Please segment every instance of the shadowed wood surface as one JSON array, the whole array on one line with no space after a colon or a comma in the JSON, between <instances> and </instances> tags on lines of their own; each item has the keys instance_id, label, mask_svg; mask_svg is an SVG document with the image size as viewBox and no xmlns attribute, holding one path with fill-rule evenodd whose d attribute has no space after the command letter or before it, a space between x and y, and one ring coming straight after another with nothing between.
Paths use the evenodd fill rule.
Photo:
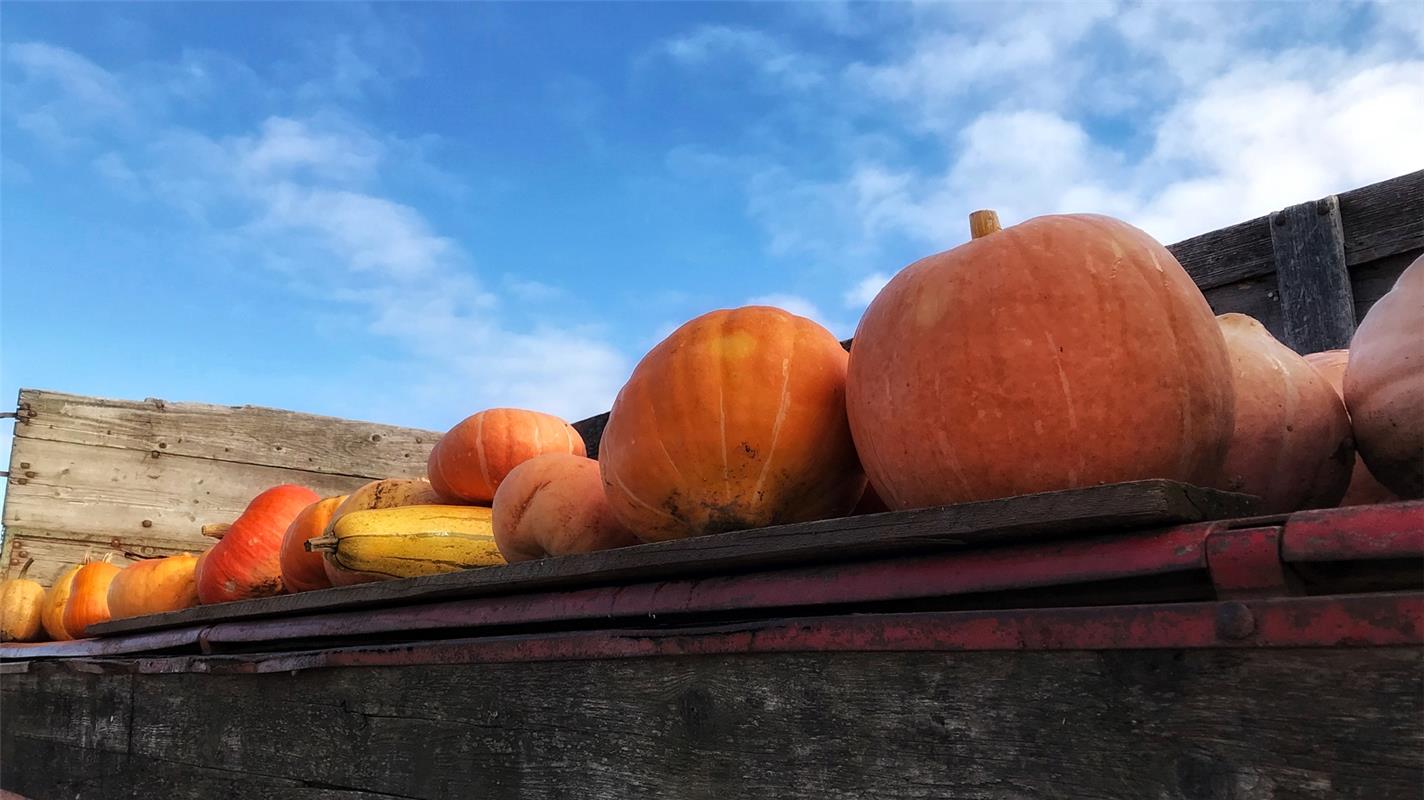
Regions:
<instances>
[{"instance_id":1,"label":"shadowed wood surface","mask_svg":"<svg viewBox=\"0 0 1424 800\"><path fill-rule=\"evenodd\" d=\"M187 609L171 613L112 621L91 627L90 633L103 635L228 620L508 593L526 590L584 586L641 578L742 571L772 565L829 562L900 553L925 552L969 545L1151 527L1243 516L1250 511L1251 498L1159 480L1125 483L912 511L870 515L749 530L433 576L339 588Z\"/></svg>"},{"instance_id":2,"label":"shadowed wood surface","mask_svg":"<svg viewBox=\"0 0 1424 800\"><path fill-rule=\"evenodd\" d=\"M1292 206L1271 215L1271 230L1285 337L1281 340L1300 354L1348 347L1356 325L1351 279L1346 262L1338 198L1331 196L1318 201Z\"/></svg>"},{"instance_id":3,"label":"shadowed wood surface","mask_svg":"<svg viewBox=\"0 0 1424 800\"><path fill-rule=\"evenodd\" d=\"M32 797L311 798L716 798L1077 798L1099 800L1150 798L1303 798L1416 799L1424 776L1424 707L1417 648L1343 648L1330 650L1148 651L1017 653L832 653L317 670L267 675L83 674L45 663L0 678L6 715L0 746L3 787Z\"/></svg>"}]
</instances>

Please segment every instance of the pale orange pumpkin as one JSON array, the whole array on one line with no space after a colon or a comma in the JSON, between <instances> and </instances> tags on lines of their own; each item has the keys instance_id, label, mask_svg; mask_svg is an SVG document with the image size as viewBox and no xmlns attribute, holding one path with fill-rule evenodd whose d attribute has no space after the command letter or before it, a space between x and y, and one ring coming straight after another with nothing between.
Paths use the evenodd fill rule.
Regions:
<instances>
[{"instance_id":1,"label":"pale orange pumpkin","mask_svg":"<svg viewBox=\"0 0 1424 800\"><path fill-rule=\"evenodd\" d=\"M1347 506L1386 502L1398 500L1397 496L1373 477L1357 451L1349 486L1339 505ZM1344 348L1305 355L1305 359L1322 374L1343 401L1343 381L1349 358L1349 351Z\"/></svg>"},{"instance_id":2,"label":"pale orange pumpkin","mask_svg":"<svg viewBox=\"0 0 1424 800\"><path fill-rule=\"evenodd\" d=\"M46 591L42 609L42 625L49 639L55 641L64 641L76 638L68 633L64 626L64 615L73 587L73 578L84 564L75 564L64 569ZM84 563L89 563L87 557Z\"/></svg>"},{"instance_id":3,"label":"pale orange pumpkin","mask_svg":"<svg viewBox=\"0 0 1424 800\"><path fill-rule=\"evenodd\" d=\"M144 559L123 569L113 579L108 588L108 607L111 618L116 619L174 611L198 605L196 582L196 566L199 558L188 553L160 558Z\"/></svg>"},{"instance_id":4,"label":"pale orange pumpkin","mask_svg":"<svg viewBox=\"0 0 1424 800\"><path fill-rule=\"evenodd\" d=\"M26 642L38 640L43 630L42 619L45 591L39 583L26 577L35 559L30 559L23 565L17 577L0 581L0 641L13 641Z\"/></svg>"},{"instance_id":5,"label":"pale orange pumpkin","mask_svg":"<svg viewBox=\"0 0 1424 800\"><path fill-rule=\"evenodd\" d=\"M1349 483L1354 457L1349 420L1343 402L1327 380L1302 357L1275 339L1257 320L1242 314L1222 314L1218 319L1231 354L1236 413L1233 435L1218 487L1261 497L1260 512L1273 513L1335 506L1342 498Z\"/></svg>"},{"instance_id":6,"label":"pale orange pumpkin","mask_svg":"<svg viewBox=\"0 0 1424 800\"><path fill-rule=\"evenodd\" d=\"M479 412L458 423L436 443L428 459L428 477L436 492L447 502L462 502L489 505L503 478L520 463L543 453L568 453L581 456L586 455L585 445L578 432L562 419L542 412L509 408L497 408Z\"/></svg>"},{"instance_id":7,"label":"pale orange pumpkin","mask_svg":"<svg viewBox=\"0 0 1424 800\"><path fill-rule=\"evenodd\" d=\"M284 590L280 562L281 544L287 528L300 511L321 498L309 488L285 483L266 490L253 499L236 521L218 531L207 528L204 533L220 535L220 540L205 553L197 567L197 586L200 603L207 604L281 594Z\"/></svg>"},{"instance_id":8,"label":"pale orange pumpkin","mask_svg":"<svg viewBox=\"0 0 1424 800\"><path fill-rule=\"evenodd\" d=\"M346 495L324 498L302 510L287 528L281 545L280 564L284 586L288 592L298 592L326 588L332 585L322 564L322 554L307 551L304 545L308 539L322 535L337 508L347 499Z\"/></svg>"},{"instance_id":9,"label":"pale orange pumpkin","mask_svg":"<svg viewBox=\"0 0 1424 800\"><path fill-rule=\"evenodd\" d=\"M108 594L111 583L123 568L106 561L84 564L74 575L70 592L63 614L63 625L66 632L74 638L83 637L90 625L111 619L108 603Z\"/></svg>"},{"instance_id":10,"label":"pale orange pumpkin","mask_svg":"<svg viewBox=\"0 0 1424 800\"><path fill-rule=\"evenodd\" d=\"M1406 267L1390 291L1380 298L1361 321L1351 341L1351 355L1344 381L1344 393L1361 455L1373 476L1400 497L1407 499L1424 498L1424 255Z\"/></svg>"},{"instance_id":11,"label":"pale orange pumpkin","mask_svg":"<svg viewBox=\"0 0 1424 800\"><path fill-rule=\"evenodd\" d=\"M552 453L537 456L519 465L508 474L496 493L492 507L494 537L501 554L510 562L603 550L636 544L638 540L614 516L606 500L598 463L592 459L571 454Z\"/></svg>"},{"instance_id":12,"label":"pale orange pumpkin","mask_svg":"<svg viewBox=\"0 0 1424 800\"><path fill-rule=\"evenodd\" d=\"M623 525L645 542L845 515L853 509L866 487L846 421L845 398L846 353L834 335L817 323L777 308L752 306L704 314L680 327L644 357L616 399L601 441L599 457L608 504Z\"/></svg>"},{"instance_id":13,"label":"pale orange pumpkin","mask_svg":"<svg viewBox=\"0 0 1424 800\"><path fill-rule=\"evenodd\" d=\"M870 482L890 509L906 509L1152 478L1207 484L1218 474L1232 430L1233 398L1226 345L1204 296L1169 251L1145 233L1119 220L1095 215L1042 216L998 231L996 218L965 245L917 261L897 274L871 303L859 325L851 348L847 392L850 425Z\"/></svg>"}]
</instances>

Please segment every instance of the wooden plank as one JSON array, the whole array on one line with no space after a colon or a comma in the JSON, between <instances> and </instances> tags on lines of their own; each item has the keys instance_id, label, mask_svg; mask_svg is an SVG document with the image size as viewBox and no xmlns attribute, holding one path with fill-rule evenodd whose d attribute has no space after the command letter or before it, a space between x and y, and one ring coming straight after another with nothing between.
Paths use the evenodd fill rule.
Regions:
<instances>
[{"instance_id":1,"label":"wooden plank","mask_svg":"<svg viewBox=\"0 0 1424 800\"><path fill-rule=\"evenodd\" d=\"M1392 289L1400 274L1416 259L1424 255L1424 250L1412 250L1370 262L1352 270L1352 290L1355 306L1354 311L1356 320L1362 320L1378 299Z\"/></svg>"},{"instance_id":2,"label":"wooden plank","mask_svg":"<svg viewBox=\"0 0 1424 800\"><path fill-rule=\"evenodd\" d=\"M1279 295L1273 275L1248 279L1206 290L1204 294L1214 314L1241 313L1257 319L1280 340L1284 338L1283 321Z\"/></svg>"},{"instance_id":3,"label":"wooden plank","mask_svg":"<svg viewBox=\"0 0 1424 800\"><path fill-rule=\"evenodd\" d=\"M15 437L12 461L31 464L24 478L10 477L3 517L5 527L59 532L73 537L102 536L119 542L121 546L196 547L208 544L199 534L201 524L233 520L259 492L283 482L306 485L323 495L341 494L363 484L368 478L237 463L151 451L104 447L32 438Z\"/></svg>"},{"instance_id":4,"label":"wooden plank","mask_svg":"<svg viewBox=\"0 0 1424 800\"><path fill-rule=\"evenodd\" d=\"M48 587L66 567L83 562L86 556L101 558L108 555L113 563L124 566L131 562L110 545L105 536L71 537L51 531L38 531L19 528L6 529L5 535L12 547L8 555L9 561L4 572L4 577L14 577L29 559L34 561L27 576ZM146 555L168 555L184 551L178 548L143 546ZM186 549L191 552L196 548L190 546Z\"/></svg>"},{"instance_id":5,"label":"wooden plank","mask_svg":"<svg viewBox=\"0 0 1424 800\"><path fill-rule=\"evenodd\" d=\"M151 400L136 402L95 398L22 388L19 397L19 417L15 432L17 438L38 439L272 466L305 471L372 478L424 477L427 457L440 433L252 406L235 407Z\"/></svg>"},{"instance_id":6,"label":"wooden plank","mask_svg":"<svg viewBox=\"0 0 1424 800\"><path fill-rule=\"evenodd\" d=\"M1156 480L1033 495L913 511L854 517L749 530L448 574L229 603L105 623L92 627L91 634L103 635L230 620L510 593L555 587L585 586L641 578L742 571L776 565L823 563L902 553L927 552L969 545L1149 527L1243 516L1251 506L1250 498Z\"/></svg>"},{"instance_id":7,"label":"wooden plank","mask_svg":"<svg viewBox=\"0 0 1424 800\"><path fill-rule=\"evenodd\" d=\"M151 777L142 759L195 770L163 785L163 797L210 799L213 773L253 777L262 797L276 781L401 798L685 798L774 797L846 800L865 798L1216 798L1271 797L1415 800L1424 773L1424 708L1418 688L1421 654L1414 648L1000 653L797 654L330 670L262 675L72 675L44 666L4 678L5 730L5 785L39 797L73 796L60 789L84 780L105 790L97 796L131 796ZM44 706L40 685L50 680L68 694L121 697L130 689L129 761L84 757L58 736L33 731L76 731L83 715L68 719Z\"/></svg>"},{"instance_id":8,"label":"wooden plank","mask_svg":"<svg viewBox=\"0 0 1424 800\"><path fill-rule=\"evenodd\" d=\"M1321 200L1292 206L1272 214L1270 227L1283 317L1284 343L1302 354L1347 347L1355 329L1354 306L1350 276L1345 260L1344 239L1337 197L1331 196Z\"/></svg>"}]
</instances>

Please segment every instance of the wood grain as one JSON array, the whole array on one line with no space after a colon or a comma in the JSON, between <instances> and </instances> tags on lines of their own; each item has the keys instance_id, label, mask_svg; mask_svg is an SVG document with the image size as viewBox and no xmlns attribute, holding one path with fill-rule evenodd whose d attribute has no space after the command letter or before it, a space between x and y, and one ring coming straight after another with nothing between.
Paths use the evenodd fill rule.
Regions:
<instances>
[{"instance_id":1,"label":"wood grain","mask_svg":"<svg viewBox=\"0 0 1424 800\"><path fill-rule=\"evenodd\" d=\"M1337 197L1331 196L1318 201L1296 205L1272 214L1270 228L1275 258L1284 332L1283 342L1301 354L1348 347L1355 328L1354 302L1349 271L1345 260L1344 239Z\"/></svg>"},{"instance_id":2,"label":"wood grain","mask_svg":"<svg viewBox=\"0 0 1424 800\"><path fill-rule=\"evenodd\" d=\"M6 532L10 573L16 573L29 558L35 560L27 576L48 587L66 567L83 562L87 555L99 559L109 555L112 563L125 567L130 562L119 549L114 548L108 537L90 535L76 536L51 531L9 528ZM156 547L148 544L129 551L147 555L168 555L195 551L195 547Z\"/></svg>"},{"instance_id":3,"label":"wood grain","mask_svg":"<svg viewBox=\"0 0 1424 800\"><path fill-rule=\"evenodd\" d=\"M837 653L323 670L265 675L93 675L37 664L26 673L0 676L7 721L0 738L4 788L35 797L86 796L200 798L219 796L579 799L784 797L828 800L924 798L1069 799L1417 798L1424 772L1424 698L1418 690L1421 658L1416 648L1344 648L1327 650L1141 651L1022 653ZM97 728L104 733L76 741L74 732Z\"/></svg>"},{"instance_id":4,"label":"wood grain","mask_svg":"<svg viewBox=\"0 0 1424 800\"><path fill-rule=\"evenodd\" d=\"M648 578L742 571L776 565L824 563L876 556L932 551L978 544L1131 529L1243 516L1252 508L1250 498L1157 480L1040 494L921 510L863 516L749 530L433 576L346 587L188 609L171 613L106 622L90 628L91 634L104 635L233 620L503 594L556 587L571 588Z\"/></svg>"}]
</instances>

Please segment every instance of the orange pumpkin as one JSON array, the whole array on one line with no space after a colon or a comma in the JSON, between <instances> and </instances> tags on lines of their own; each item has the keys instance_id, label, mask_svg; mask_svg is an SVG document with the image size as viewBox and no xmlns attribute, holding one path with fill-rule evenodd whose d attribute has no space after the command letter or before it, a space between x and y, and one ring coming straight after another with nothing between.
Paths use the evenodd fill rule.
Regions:
<instances>
[{"instance_id":1,"label":"orange pumpkin","mask_svg":"<svg viewBox=\"0 0 1424 800\"><path fill-rule=\"evenodd\" d=\"M119 566L103 561L84 564L74 575L68 601L64 607L63 626L68 634L76 638L83 637L88 626L111 619L108 603L108 594L111 583L122 570Z\"/></svg>"},{"instance_id":2,"label":"orange pumpkin","mask_svg":"<svg viewBox=\"0 0 1424 800\"><path fill-rule=\"evenodd\" d=\"M115 619L174 611L198 605L195 573L198 557L187 554L142 560L124 569L113 578L108 590L108 607L111 618Z\"/></svg>"},{"instance_id":3,"label":"orange pumpkin","mask_svg":"<svg viewBox=\"0 0 1424 800\"><path fill-rule=\"evenodd\" d=\"M55 641L65 641L75 638L68 633L64 626L64 613L69 601L73 585L73 578L84 564L76 564L64 569L46 591L42 609L42 625L49 639Z\"/></svg>"},{"instance_id":4,"label":"orange pumpkin","mask_svg":"<svg viewBox=\"0 0 1424 800\"><path fill-rule=\"evenodd\" d=\"M832 333L814 322L777 308L753 306L712 312L684 324L643 358L617 397L601 440L599 459L608 503L619 520L641 540L658 541L732 530L845 515L854 507L866 487L845 416L846 353Z\"/></svg>"},{"instance_id":5,"label":"orange pumpkin","mask_svg":"<svg viewBox=\"0 0 1424 800\"><path fill-rule=\"evenodd\" d=\"M287 592L298 592L326 588L332 585L323 566L321 553L308 552L304 546L307 539L322 535L336 508L346 500L346 495L319 500L302 510L287 528L282 542L280 554L280 565L283 582Z\"/></svg>"},{"instance_id":6,"label":"orange pumpkin","mask_svg":"<svg viewBox=\"0 0 1424 800\"><path fill-rule=\"evenodd\" d=\"M1349 420L1343 402L1327 380L1303 358L1275 339L1257 320L1242 314L1222 314L1218 319L1232 357L1236 412L1233 437L1218 485L1226 489L1260 496L1262 513L1282 513L1308 508L1336 506L1347 489L1354 459Z\"/></svg>"},{"instance_id":7,"label":"orange pumpkin","mask_svg":"<svg viewBox=\"0 0 1424 800\"><path fill-rule=\"evenodd\" d=\"M1362 320L1351 341L1351 354L1344 381L1345 396L1360 453L1371 474L1398 496L1407 499L1424 498L1424 255L1404 269L1391 291L1379 299Z\"/></svg>"},{"instance_id":8,"label":"orange pumpkin","mask_svg":"<svg viewBox=\"0 0 1424 800\"><path fill-rule=\"evenodd\" d=\"M1397 496L1373 477L1357 451L1349 486L1339 505L1346 506L1396 501ZM1343 381L1349 358L1349 352L1346 348L1309 354L1304 357L1330 384L1343 401Z\"/></svg>"},{"instance_id":9,"label":"orange pumpkin","mask_svg":"<svg viewBox=\"0 0 1424 800\"><path fill-rule=\"evenodd\" d=\"M431 484L445 502L491 503L500 483L509 472L526 460L545 453L569 453L582 456L587 453L582 438L567 422L553 415L521 409L495 408L474 414L456 425L436 443L428 459L428 475Z\"/></svg>"},{"instance_id":10,"label":"orange pumpkin","mask_svg":"<svg viewBox=\"0 0 1424 800\"><path fill-rule=\"evenodd\" d=\"M495 541L502 555L510 562L602 550L636 544L638 540L623 527L608 506L597 462L586 457L569 454L552 453L537 456L519 465L506 476L495 496L492 510Z\"/></svg>"},{"instance_id":11,"label":"orange pumpkin","mask_svg":"<svg viewBox=\"0 0 1424 800\"><path fill-rule=\"evenodd\" d=\"M266 490L253 499L238 519L223 531L220 539L202 558L197 570L197 587L200 603L207 604L281 594L283 590L280 556L283 537L292 520L306 507L321 498L307 487L285 484Z\"/></svg>"},{"instance_id":12,"label":"orange pumpkin","mask_svg":"<svg viewBox=\"0 0 1424 800\"><path fill-rule=\"evenodd\" d=\"M45 590L39 583L26 577L35 559L28 559L16 578L0 581L0 641L36 641L42 632L42 618Z\"/></svg>"},{"instance_id":13,"label":"orange pumpkin","mask_svg":"<svg viewBox=\"0 0 1424 800\"><path fill-rule=\"evenodd\" d=\"M891 509L905 509L1152 478L1207 484L1218 472L1232 431L1233 403L1227 348L1204 297L1169 251L1143 232L1119 220L1093 215L1043 216L999 231L995 222L978 230L973 241L914 263L897 274L870 304L856 332L850 356L847 392L849 418L862 462L879 495Z\"/></svg>"}]
</instances>

